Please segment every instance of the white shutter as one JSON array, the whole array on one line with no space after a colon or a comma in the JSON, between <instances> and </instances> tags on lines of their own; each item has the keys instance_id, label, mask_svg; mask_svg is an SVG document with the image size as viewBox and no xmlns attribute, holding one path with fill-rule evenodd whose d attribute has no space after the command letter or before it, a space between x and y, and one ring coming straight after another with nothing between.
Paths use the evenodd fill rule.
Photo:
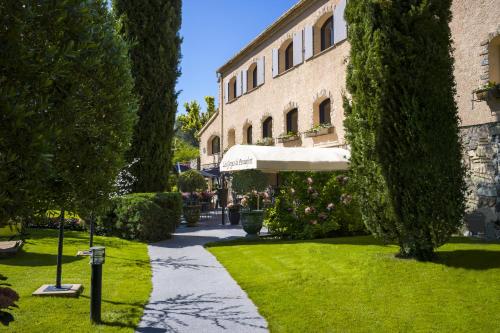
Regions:
<instances>
[{"instance_id":1,"label":"white shutter","mask_svg":"<svg viewBox=\"0 0 500 333\"><path fill-rule=\"evenodd\" d=\"M248 71L244 70L242 72L242 92L243 94L247 93L247 72Z\"/></svg>"},{"instance_id":2,"label":"white shutter","mask_svg":"<svg viewBox=\"0 0 500 333\"><path fill-rule=\"evenodd\" d=\"M273 61L272 64L272 72L273 78L279 75L279 50L277 49L273 49L272 52Z\"/></svg>"},{"instance_id":3,"label":"white shutter","mask_svg":"<svg viewBox=\"0 0 500 333\"><path fill-rule=\"evenodd\" d=\"M313 26L309 25L305 27L304 34L304 40L305 56L305 60L306 60L310 59L313 55Z\"/></svg>"},{"instance_id":4,"label":"white shutter","mask_svg":"<svg viewBox=\"0 0 500 333\"><path fill-rule=\"evenodd\" d=\"M259 86L265 83L265 57L263 56L257 60L257 85Z\"/></svg>"},{"instance_id":5,"label":"white shutter","mask_svg":"<svg viewBox=\"0 0 500 333\"><path fill-rule=\"evenodd\" d=\"M236 83L236 97L237 97L241 96L242 82L242 76L240 71L238 74L237 72Z\"/></svg>"},{"instance_id":6,"label":"white shutter","mask_svg":"<svg viewBox=\"0 0 500 333\"><path fill-rule=\"evenodd\" d=\"M227 80L224 85L224 100L226 104L228 103L229 99L229 80Z\"/></svg>"},{"instance_id":7,"label":"white shutter","mask_svg":"<svg viewBox=\"0 0 500 333\"><path fill-rule=\"evenodd\" d=\"M303 32L302 30L293 34L293 65L295 66L301 64L303 61Z\"/></svg>"},{"instance_id":8,"label":"white shutter","mask_svg":"<svg viewBox=\"0 0 500 333\"><path fill-rule=\"evenodd\" d=\"M344 16L346 5L347 0L340 0L340 1L334 10L334 44L336 44L346 39L347 37L347 25Z\"/></svg>"}]
</instances>

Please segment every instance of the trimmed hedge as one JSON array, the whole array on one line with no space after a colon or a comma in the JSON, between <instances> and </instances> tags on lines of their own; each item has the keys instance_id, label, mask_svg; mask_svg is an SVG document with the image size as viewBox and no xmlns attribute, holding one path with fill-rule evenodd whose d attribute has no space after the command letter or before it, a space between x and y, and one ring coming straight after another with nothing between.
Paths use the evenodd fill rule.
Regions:
<instances>
[{"instance_id":1,"label":"trimmed hedge","mask_svg":"<svg viewBox=\"0 0 500 333\"><path fill-rule=\"evenodd\" d=\"M97 232L101 234L120 237L126 239L154 242L170 238L172 233L179 222L182 212L182 201L180 193L137 193L114 198L112 199L112 203L105 214L98 218Z\"/></svg>"}]
</instances>

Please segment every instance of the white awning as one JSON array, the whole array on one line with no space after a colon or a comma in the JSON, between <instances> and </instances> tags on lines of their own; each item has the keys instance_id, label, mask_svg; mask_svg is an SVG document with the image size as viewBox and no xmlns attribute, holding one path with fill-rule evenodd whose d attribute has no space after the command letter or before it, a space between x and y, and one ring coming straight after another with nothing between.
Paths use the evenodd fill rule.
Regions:
<instances>
[{"instance_id":1,"label":"white awning","mask_svg":"<svg viewBox=\"0 0 500 333\"><path fill-rule=\"evenodd\" d=\"M271 173L276 173L280 171L324 171L347 170L349 166L350 151L340 148L294 148L267 146L245 145L235 145L226 152L220 164L220 172L227 172L251 169L258 169L264 172Z\"/></svg>"}]
</instances>

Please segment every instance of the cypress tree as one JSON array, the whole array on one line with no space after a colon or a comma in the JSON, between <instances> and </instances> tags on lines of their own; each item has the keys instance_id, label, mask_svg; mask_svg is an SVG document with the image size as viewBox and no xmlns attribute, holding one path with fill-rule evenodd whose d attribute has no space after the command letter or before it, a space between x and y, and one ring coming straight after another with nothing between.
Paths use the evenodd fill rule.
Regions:
<instances>
[{"instance_id":1,"label":"cypress tree","mask_svg":"<svg viewBox=\"0 0 500 333\"><path fill-rule=\"evenodd\" d=\"M171 144L173 139L175 116L177 108L177 93L175 89L177 79L180 74L179 68L181 39L179 35L179 31L181 24L181 0L150 0L146 1L126 0L114 0L114 9L121 20L121 32L125 39L131 42L130 57L132 61L132 71L135 81L135 91L139 98L139 120L135 128L132 147L129 153L130 162L138 158L138 162L133 164L131 171L136 180L132 187L134 192L151 192L164 191L167 187L172 155Z\"/></svg>"},{"instance_id":2,"label":"cypress tree","mask_svg":"<svg viewBox=\"0 0 500 333\"><path fill-rule=\"evenodd\" d=\"M348 67L347 84L352 100L345 99L347 139L352 148L351 169L365 224L376 235L388 241L397 241L402 256L428 260L432 258L434 249L446 242L461 224L464 210L465 173L461 158L457 107L454 100L455 88L451 42L449 23L451 19L451 0L350 0L346 10L351 48L350 63Z\"/></svg>"}]
</instances>

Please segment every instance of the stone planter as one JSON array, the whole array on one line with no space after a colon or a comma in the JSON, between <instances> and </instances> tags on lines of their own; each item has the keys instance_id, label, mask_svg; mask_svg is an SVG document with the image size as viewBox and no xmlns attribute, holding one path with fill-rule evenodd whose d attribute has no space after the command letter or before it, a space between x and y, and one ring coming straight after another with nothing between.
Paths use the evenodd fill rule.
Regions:
<instances>
[{"instance_id":1,"label":"stone planter","mask_svg":"<svg viewBox=\"0 0 500 333\"><path fill-rule=\"evenodd\" d=\"M500 97L500 84L488 88L484 88L474 91L476 98L476 100L481 101L486 101L491 98L495 99L499 99Z\"/></svg>"},{"instance_id":2,"label":"stone planter","mask_svg":"<svg viewBox=\"0 0 500 333\"><path fill-rule=\"evenodd\" d=\"M279 143L283 143L299 140L299 138L300 138L298 134L295 135L282 137L277 138Z\"/></svg>"},{"instance_id":3,"label":"stone planter","mask_svg":"<svg viewBox=\"0 0 500 333\"><path fill-rule=\"evenodd\" d=\"M326 128L321 128L317 130L312 130L304 133L305 137L315 137L323 135L329 134L330 132L331 127L324 127Z\"/></svg>"},{"instance_id":4,"label":"stone planter","mask_svg":"<svg viewBox=\"0 0 500 333\"><path fill-rule=\"evenodd\" d=\"M265 146L273 146L274 144L274 139L272 138L265 138L262 140L260 140L255 143L256 145Z\"/></svg>"},{"instance_id":5,"label":"stone planter","mask_svg":"<svg viewBox=\"0 0 500 333\"><path fill-rule=\"evenodd\" d=\"M250 211L241 211L240 216L241 214L241 223L245 232L247 233L247 237L257 237L263 225L264 211L262 210L254 210Z\"/></svg>"},{"instance_id":6,"label":"stone planter","mask_svg":"<svg viewBox=\"0 0 500 333\"><path fill-rule=\"evenodd\" d=\"M488 98L489 93L489 89L479 89L481 90L476 90L475 93L476 99L479 101L486 101Z\"/></svg>"},{"instance_id":7,"label":"stone planter","mask_svg":"<svg viewBox=\"0 0 500 333\"><path fill-rule=\"evenodd\" d=\"M188 227L196 227L200 219L201 205L188 205L183 207L183 213Z\"/></svg>"},{"instance_id":8,"label":"stone planter","mask_svg":"<svg viewBox=\"0 0 500 333\"><path fill-rule=\"evenodd\" d=\"M228 214L229 220L231 225L238 225L240 221L240 210L238 209L228 209Z\"/></svg>"}]
</instances>

